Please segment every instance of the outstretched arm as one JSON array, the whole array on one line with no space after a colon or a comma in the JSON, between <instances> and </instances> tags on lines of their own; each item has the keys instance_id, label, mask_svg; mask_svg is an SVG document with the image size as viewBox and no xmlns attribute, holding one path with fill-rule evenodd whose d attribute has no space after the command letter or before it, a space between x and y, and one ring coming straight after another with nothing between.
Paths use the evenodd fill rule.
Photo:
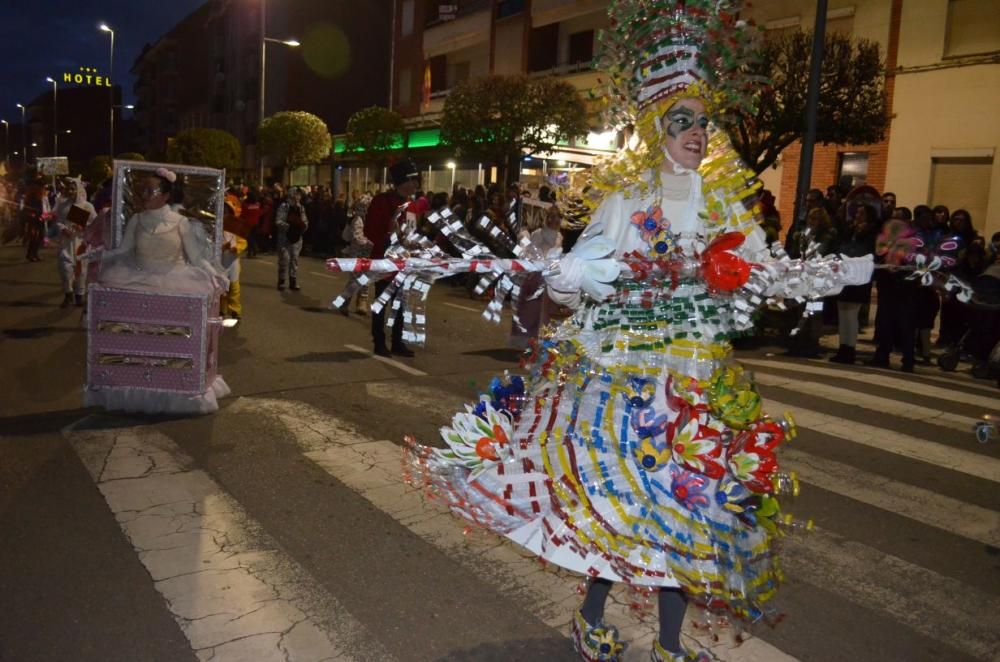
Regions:
<instances>
[{"instance_id":1,"label":"outstretched arm","mask_svg":"<svg viewBox=\"0 0 1000 662\"><path fill-rule=\"evenodd\" d=\"M621 213L621 196L613 195L605 199L592 216L592 220L570 252L562 256L559 262L559 272L546 278L549 296L555 303L575 309L582 303L581 292L585 292L593 298L599 300L607 299L614 291L610 283L620 275L620 267L615 259L616 239L606 234L607 225Z\"/></svg>"}]
</instances>

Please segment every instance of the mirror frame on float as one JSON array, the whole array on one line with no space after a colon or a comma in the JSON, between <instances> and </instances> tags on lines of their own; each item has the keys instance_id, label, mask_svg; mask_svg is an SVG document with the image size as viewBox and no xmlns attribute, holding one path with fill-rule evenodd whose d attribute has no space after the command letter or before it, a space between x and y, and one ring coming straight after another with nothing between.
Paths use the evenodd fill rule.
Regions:
<instances>
[{"instance_id":1,"label":"mirror frame on float","mask_svg":"<svg viewBox=\"0 0 1000 662\"><path fill-rule=\"evenodd\" d=\"M122 242L125 227L130 217L136 212L128 192L136 177L147 174L155 174L156 170L163 168L175 173L179 180L184 180L185 194L184 205L176 210L191 220L200 222L212 246L212 255L217 262L221 257L225 187L225 170L203 167L142 161L115 160L113 164L112 214L112 247L117 248ZM192 187L191 181L204 182L204 186Z\"/></svg>"}]
</instances>

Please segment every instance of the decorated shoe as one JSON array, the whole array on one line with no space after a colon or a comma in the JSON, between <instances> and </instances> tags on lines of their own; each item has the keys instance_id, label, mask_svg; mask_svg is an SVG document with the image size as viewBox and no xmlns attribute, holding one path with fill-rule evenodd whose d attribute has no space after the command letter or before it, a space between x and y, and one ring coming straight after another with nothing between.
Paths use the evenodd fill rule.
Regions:
<instances>
[{"instance_id":1,"label":"decorated shoe","mask_svg":"<svg viewBox=\"0 0 1000 662\"><path fill-rule=\"evenodd\" d=\"M675 653L668 651L661 646L658 640L654 640L650 658L654 662L711 662L712 658L704 651L695 652L688 649Z\"/></svg>"},{"instance_id":2,"label":"decorated shoe","mask_svg":"<svg viewBox=\"0 0 1000 662\"><path fill-rule=\"evenodd\" d=\"M619 640L618 628L599 621L596 625L589 625L578 610L572 622L572 636L575 649L583 662L621 662L625 647Z\"/></svg>"}]
</instances>

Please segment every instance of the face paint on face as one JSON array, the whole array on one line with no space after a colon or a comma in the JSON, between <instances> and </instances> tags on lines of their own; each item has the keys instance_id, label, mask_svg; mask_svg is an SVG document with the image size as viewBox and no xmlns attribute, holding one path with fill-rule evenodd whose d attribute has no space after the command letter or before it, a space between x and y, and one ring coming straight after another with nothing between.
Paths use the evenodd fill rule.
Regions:
<instances>
[{"instance_id":1,"label":"face paint on face","mask_svg":"<svg viewBox=\"0 0 1000 662\"><path fill-rule=\"evenodd\" d=\"M681 167L691 170L697 169L705 155L707 144L707 127L709 122L704 105L700 100L691 98L679 101L665 113L661 120L665 125L665 148L668 155Z\"/></svg>"},{"instance_id":2,"label":"face paint on face","mask_svg":"<svg viewBox=\"0 0 1000 662\"><path fill-rule=\"evenodd\" d=\"M694 126L696 122L703 129L707 129L708 123L708 118L704 115L697 117L695 111L690 108L683 106L677 106L666 113L665 117L668 121L666 130L668 135L673 138L677 138L681 133L688 130Z\"/></svg>"}]
</instances>

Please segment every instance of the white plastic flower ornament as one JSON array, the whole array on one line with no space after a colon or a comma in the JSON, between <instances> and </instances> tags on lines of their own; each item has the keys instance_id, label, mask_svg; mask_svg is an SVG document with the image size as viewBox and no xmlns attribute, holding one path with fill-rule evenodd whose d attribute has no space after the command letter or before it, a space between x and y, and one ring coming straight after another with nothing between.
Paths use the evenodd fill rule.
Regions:
<instances>
[{"instance_id":1,"label":"white plastic flower ornament","mask_svg":"<svg viewBox=\"0 0 1000 662\"><path fill-rule=\"evenodd\" d=\"M934 273L940 270L942 266L942 262L940 258L936 256L929 259L924 254L917 254L914 259L914 271L907 278L911 280L919 280L922 286L931 286L934 281Z\"/></svg>"},{"instance_id":2,"label":"white plastic flower ornament","mask_svg":"<svg viewBox=\"0 0 1000 662\"><path fill-rule=\"evenodd\" d=\"M471 470L470 480L477 478L482 472L499 463L511 458L513 454L509 443L513 436L513 432L509 418L493 408L488 397L484 396L481 403L482 416L476 414L472 406L466 404L466 412L457 413L453 418L451 427L442 427L441 432L442 438L448 445L448 449L437 449L433 451L436 457L448 463L458 463Z\"/></svg>"}]
</instances>

